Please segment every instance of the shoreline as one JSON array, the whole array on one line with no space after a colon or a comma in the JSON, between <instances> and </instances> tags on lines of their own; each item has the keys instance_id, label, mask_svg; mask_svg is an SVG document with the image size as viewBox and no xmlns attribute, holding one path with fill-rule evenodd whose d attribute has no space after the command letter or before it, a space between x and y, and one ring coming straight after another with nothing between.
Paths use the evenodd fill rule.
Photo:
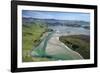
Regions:
<instances>
[{"instance_id":1,"label":"shoreline","mask_svg":"<svg viewBox=\"0 0 100 73\"><path fill-rule=\"evenodd\" d=\"M48 46L46 47L47 53L51 54L49 55L58 54L62 54L60 53L64 54L65 53L66 57L68 56L66 54L68 53L71 57L72 55L74 60L75 59L74 56L75 54L76 59L83 59L83 58L78 52L74 51L67 46L63 43L60 41L59 42L59 37L54 35L56 34L54 33L50 40L48 42ZM55 50L54 48L55 46ZM57 50L58 52L56 52ZM68 52L66 53L64 52ZM53 47L52 48L52 46L53 46ZM57 47L58 47L58 48L57 49ZM58 49L59 48L61 49ZM59 51L59 50L60 50L61 51ZM71 53L72 53L72 54L71 55Z\"/></svg>"}]
</instances>

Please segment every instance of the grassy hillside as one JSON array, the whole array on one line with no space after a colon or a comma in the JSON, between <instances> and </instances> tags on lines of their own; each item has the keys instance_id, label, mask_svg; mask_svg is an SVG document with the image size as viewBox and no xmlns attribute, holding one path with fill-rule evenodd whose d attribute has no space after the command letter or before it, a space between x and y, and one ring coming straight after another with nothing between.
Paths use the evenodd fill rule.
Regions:
<instances>
[{"instance_id":1,"label":"grassy hillside","mask_svg":"<svg viewBox=\"0 0 100 73\"><path fill-rule=\"evenodd\" d=\"M38 45L43 34L43 32L44 34L47 28L45 25L39 22L34 22L36 23L27 23L23 24L22 29L22 49L23 53L22 51L23 55L22 56L23 60L22 58L23 62L26 62L33 61L32 57L30 56L30 52L32 49L33 48L37 46Z\"/></svg>"},{"instance_id":2,"label":"grassy hillside","mask_svg":"<svg viewBox=\"0 0 100 73\"><path fill-rule=\"evenodd\" d=\"M90 57L90 40L89 36L83 35L73 35L69 36L62 36L59 38L61 42L62 42L66 45L73 50L77 52L82 56L83 56L84 59L89 59Z\"/></svg>"}]
</instances>

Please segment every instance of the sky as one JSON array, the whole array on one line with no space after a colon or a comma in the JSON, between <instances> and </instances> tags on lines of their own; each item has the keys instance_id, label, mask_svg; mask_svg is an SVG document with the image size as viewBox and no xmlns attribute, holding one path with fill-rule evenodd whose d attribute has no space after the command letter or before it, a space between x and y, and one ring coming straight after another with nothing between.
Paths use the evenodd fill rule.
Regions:
<instances>
[{"instance_id":1,"label":"sky","mask_svg":"<svg viewBox=\"0 0 100 73\"><path fill-rule=\"evenodd\" d=\"M22 10L22 17L29 17L34 18L47 19L51 19L64 20L73 20L84 21L88 21L89 23L90 19L90 14L88 13L84 13L70 12L61 12L47 11L41 11L27 10Z\"/></svg>"}]
</instances>

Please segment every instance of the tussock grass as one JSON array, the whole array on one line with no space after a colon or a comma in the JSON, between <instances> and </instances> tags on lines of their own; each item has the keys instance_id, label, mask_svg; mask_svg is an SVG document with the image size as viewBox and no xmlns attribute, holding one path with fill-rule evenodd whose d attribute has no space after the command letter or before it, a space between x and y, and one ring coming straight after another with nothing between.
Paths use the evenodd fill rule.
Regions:
<instances>
[{"instance_id":1,"label":"tussock grass","mask_svg":"<svg viewBox=\"0 0 100 73\"><path fill-rule=\"evenodd\" d=\"M58 39L66 45L73 50L77 52L82 56L83 56L84 59L90 59L90 37L86 35L72 35L68 36L62 36Z\"/></svg>"}]
</instances>

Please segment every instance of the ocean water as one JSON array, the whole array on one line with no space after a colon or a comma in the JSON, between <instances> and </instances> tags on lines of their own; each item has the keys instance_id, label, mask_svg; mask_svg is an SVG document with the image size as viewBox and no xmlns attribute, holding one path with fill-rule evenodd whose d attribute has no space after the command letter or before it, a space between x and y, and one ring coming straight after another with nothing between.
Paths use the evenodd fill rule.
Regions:
<instances>
[{"instance_id":1,"label":"ocean water","mask_svg":"<svg viewBox=\"0 0 100 73\"><path fill-rule=\"evenodd\" d=\"M63 26L49 26L51 27L47 27L54 30L55 32L56 30L56 34L57 36L68 35L82 35L80 34L85 35L90 35L90 31L91 30L80 27L75 27Z\"/></svg>"}]
</instances>

